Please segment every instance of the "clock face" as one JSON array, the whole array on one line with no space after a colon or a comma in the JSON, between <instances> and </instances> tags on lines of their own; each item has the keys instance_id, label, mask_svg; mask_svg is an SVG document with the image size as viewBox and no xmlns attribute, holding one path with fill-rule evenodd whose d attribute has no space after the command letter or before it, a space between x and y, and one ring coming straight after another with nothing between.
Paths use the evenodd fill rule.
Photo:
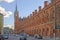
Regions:
<instances>
[{"instance_id":1,"label":"clock face","mask_svg":"<svg viewBox=\"0 0 60 40\"><path fill-rule=\"evenodd\" d=\"M17 17L17 14L16 15Z\"/></svg>"}]
</instances>

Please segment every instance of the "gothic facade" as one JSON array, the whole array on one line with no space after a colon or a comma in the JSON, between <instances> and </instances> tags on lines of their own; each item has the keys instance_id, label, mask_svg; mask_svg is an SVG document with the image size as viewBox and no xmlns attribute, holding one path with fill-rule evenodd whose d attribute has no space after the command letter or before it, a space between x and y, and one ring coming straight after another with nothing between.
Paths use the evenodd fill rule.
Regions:
<instances>
[{"instance_id":1,"label":"gothic facade","mask_svg":"<svg viewBox=\"0 0 60 40\"><path fill-rule=\"evenodd\" d=\"M14 33L18 33L19 34L23 32L28 33L26 34L31 34L32 35L37 34L41 35L45 37L52 37L54 34L55 32L57 37L60 36L60 0L51 0L51 3L48 4L48 1L45 1L44 4L44 8L42 9L40 5L38 8L38 12L36 9L33 13L32 11L32 15L31 13L28 17L22 19L20 18L19 17L18 11L17 10L17 6L14 14L14 27L15 25Z\"/></svg>"}]
</instances>

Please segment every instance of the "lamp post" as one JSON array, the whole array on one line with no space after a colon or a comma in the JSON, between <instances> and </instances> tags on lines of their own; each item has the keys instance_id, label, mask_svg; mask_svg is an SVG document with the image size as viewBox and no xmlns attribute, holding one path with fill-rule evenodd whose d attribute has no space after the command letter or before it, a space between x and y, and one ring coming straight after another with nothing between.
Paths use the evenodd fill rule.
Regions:
<instances>
[{"instance_id":1,"label":"lamp post","mask_svg":"<svg viewBox=\"0 0 60 40\"><path fill-rule=\"evenodd\" d=\"M53 11L54 21L54 31L56 30L56 0L49 0L47 1L51 1L51 2L53 5L54 6L53 9L54 13ZM53 35L55 40L56 40L56 32L53 33L55 34Z\"/></svg>"},{"instance_id":2,"label":"lamp post","mask_svg":"<svg viewBox=\"0 0 60 40\"><path fill-rule=\"evenodd\" d=\"M55 36L55 40L56 40L56 2L55 0L54 7L54 24Z\"/></svg>"}]
</instances>

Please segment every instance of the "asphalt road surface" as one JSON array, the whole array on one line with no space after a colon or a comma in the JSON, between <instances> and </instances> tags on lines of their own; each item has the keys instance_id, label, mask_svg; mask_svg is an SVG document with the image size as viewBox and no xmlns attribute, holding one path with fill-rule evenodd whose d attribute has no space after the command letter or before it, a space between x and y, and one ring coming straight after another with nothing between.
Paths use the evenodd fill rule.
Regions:
<instances>
[{"instance_id":1,"label":"asphalt road surface","mask_svg":"<svg viewBox=\"0 0 60 40\"><path fill-rule=\"evenodd\" d=\"M27 37L27 40L60 40L59 38L55 38L57 39L53 38L49 38L37 39L33 37L29 37L31 36ZM18 36L10 35L8 39L4 39L7 40L20 40L20 37Z\"/></svg>"}]
</instances>

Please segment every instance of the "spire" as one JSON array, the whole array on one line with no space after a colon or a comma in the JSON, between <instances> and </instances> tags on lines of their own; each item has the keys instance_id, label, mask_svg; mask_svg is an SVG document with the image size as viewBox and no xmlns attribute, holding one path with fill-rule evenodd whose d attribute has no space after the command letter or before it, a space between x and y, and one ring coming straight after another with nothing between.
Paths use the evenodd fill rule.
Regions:
<instances>
[{"instance_id":1,"label":"spire","mask_svg":"<svg viewBox=\"0 0 60 40\"><path fill-rule=\"evenodd\" d=\"M16 5L16 12L17 10L17 3Z\"/></svg>"},{"instance_id":2,"label":"spire","mask_svg":"<svg viewBox=\"0 0 60 40\"><path fill-rule=\"evenodd\" d=\"M19 11L17 9L17 0L16 2L16 6L15 11Z\"/></svg>"}]
</instances>

